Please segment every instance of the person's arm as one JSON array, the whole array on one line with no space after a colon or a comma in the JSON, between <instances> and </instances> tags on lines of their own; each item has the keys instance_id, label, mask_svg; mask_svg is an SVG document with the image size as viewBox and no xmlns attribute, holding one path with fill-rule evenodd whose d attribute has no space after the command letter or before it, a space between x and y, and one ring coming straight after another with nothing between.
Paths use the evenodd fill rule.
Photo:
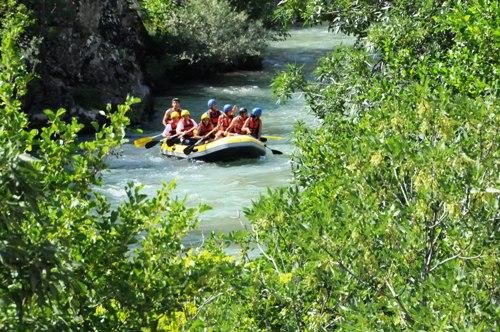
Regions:
<instances>
[{"instance_id":1,"label":"person's arm","mask_svg":"<svg viewBox=\"0 0 500 332\"><path fill-rule=\"evenodd\" d=\"M179 121L177 124L176 130L177 134L181 134L182 133L184 129L184 125L182 121Z\"/></svg>"},{"instance_id":2,"label":"person's arm","mask_svg":"<svg viewBox=\"0 0 500 332\"><path fill-rule=\"evenodd\" d=\"M214 128L210 131L209 135L210 134L217 132L220 128L220 126L219 121L215 127L214 125ZM206 136L209 134L205 135Z\"/></svg>"},{"instance_id":3,"label":"person's arm","mask_svg":"<svg viewBox=\"0 0 500 332\"><path fill-rule=\"evenodd\" d=\"M187 134L195 130L196 128L197 127L192 127L192 128L188 130L181 133L180 135L178 134L181 139Z\"/></svg>"},{"instance_id":4,"label":"person's arm","mask_svg":"<svg viewBox=\"0 0 500 332\"><path fill-rule=\"evenodd\" d=\"M262 123L262 121L259 117L259 126L257 138L260 138L262 133L262 126L263 128Z\"/></svg>"},{"instance_id":5,"label":"person's arm","mask_svg":"<svg viewBox=\"0 0 500 332\"><path fill-rule=\"evenodd\" d=\"M184 127L183 123L179 123L182 125L182 129L178 123L177 130L177 134L180 134L180 137L183 137L184 135L189 133L193 131L198 127L194 126L191 129L184 131ZM196 124L196 123L193 119L194 124Z\"/></svg>"},{"instance_id":6,"label":"person's arm","mask_svg":"<svg viewBox=\"0 0 500 332\"><path fill-rule=\"evenodd\" d=\"M168 123L166 122L169 120L170 114L171 113L170 109L167 109L164 114L162 122L164 126L167 126Z\"/></svg>"},{"instance_id":7,"label":"person's arm","mask_svg":"<svg viewBox=\"0 0 500 332\"><path fill-rule=\"evenodd\" d=\"M203 136L205 135L201 136L200 135L200 127L202 124L202 122L200 122L196 127L196 129L194 131L194 137L198 139L205 137Z\"/></svg>"},{"instance_id":8,"label":"person's arm","mask_svg":"<svg viewBox=\"0 0 500 332\"><path fill-rule=\"evenodd\" d=\"M248 129L248 125L250 118L250 117L246 119L243 125L241 130L247 134L250 134L251 133L249 127Z\"/></svg>"},{"instance_id":9,"label":"person's arm","mask_svg":"<svg viewBox=\"0 0 500 332\"><path fill-rule=\"evenodd\" d=\"M162 134L162 136L166 137L170 136L170 132L172 129L171 125L169 124L167 124Z\"/></svg>"},{"instance_id":10,"label":"person's arm","mask_svg":"<svg viewBox=\"0 0 500 332\"><path fill-rule=\"evenodd\" d=\"M201 136L199 136L199 126L197 126L194 131L193 134L194 134L194 138L201 138Z\"/></svg>"},{"instance_id":11,"label":"person's arm","mask_svg":"<svg viewBox=\"0 0 500 332\"><path fill-rule=\"evenodd\" d=\"M232 128L233 128L237 121L237 120L236 116L235 118L233 118L230 124L226 130L226 134L229 133Z\"/></svg>"},{"instance_id":12,"label":"person's arm","mask_svg":"<svg viewBox=\"0 0 500 332\"><path fill-rule=\"evenodd\" d=\"M219 128L219 125L218 125L214 127L212 127L214 128L202 137L205 139L209 137L211 136L209 135L213 135L212 134L217 132Z\"/></svg>"}]
</instances>

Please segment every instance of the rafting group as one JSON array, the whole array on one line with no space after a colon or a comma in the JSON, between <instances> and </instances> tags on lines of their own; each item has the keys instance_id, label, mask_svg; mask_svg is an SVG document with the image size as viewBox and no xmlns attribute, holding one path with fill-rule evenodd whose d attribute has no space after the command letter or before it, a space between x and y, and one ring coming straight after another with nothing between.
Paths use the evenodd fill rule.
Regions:
<instances>
[{"instance_id":1,"label":"rafting group","mask_svg":"<svg viewBox=\"0 0 500 332\"><path fill-rule=\"evenodd\" d=\"M277 140L283 139L278 136L262 136L262 109L258 107L254 108L250 113L244 108L229 104L224 105L223 110L219 112L215 98L207 101L208 110L202 116L199 124L192 118L188 110L182 109L178 98L173 98L171 107L165 111L162 121L165 127L162 133L152 136L142 137L134 140L134 146L138 148L144 147L148 149L160 144L161 153L165 156L192 160L212 162L229 161L241 159L258 158L266 155L266 150L271 151L273 155L282 155L281 151L268 147L265 143L268 139Z\"/></svg>"},{"instance_id":2,"label":"rafting group","mask_svg":"<svg viewBox=\"0 0 500 332\"><path fill-rule=\"evenodd\" d=\"M206 143L212 141L218 140L222 138L237 135L250 135L256 139L260 139L262 131L262 109L258 107L254 108L248 116L248 109L229 104L224 105L223 110L219 112L215 98L207 101L208 110L201 115L201 119L199 124L192 118L189 111L181 108L180 100L173 97L171 107L165 111L162 122L165 127L162 136L171 143L177 143L185 145L192 145L202 141Z\"/></svg>"}]
</instances>

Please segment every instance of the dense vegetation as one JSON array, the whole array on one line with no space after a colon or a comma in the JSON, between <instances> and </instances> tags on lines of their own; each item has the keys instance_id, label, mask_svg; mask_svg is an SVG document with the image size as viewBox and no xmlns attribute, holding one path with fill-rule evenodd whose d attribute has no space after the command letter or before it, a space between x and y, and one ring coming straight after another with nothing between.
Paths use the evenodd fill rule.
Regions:
<instances>
[{"instance_id":1,"label":"dense vegetation","mask_svg":"<svg viewBox=\"0 0 500 332\"><path fill-rule=\"evenodd\" d=\"M106 155L118 153L132 98L115 110L104 110L109 124L99 128L94 140L81 142L76 137L81 125L61 122L64 110L46 111L51 124L39 132L30 130L20 103L30 76L23 61L24 30L30 22L30 12L13 0L1 2L0 131L0 329L15 330L199 330L210 327L219 330L396 330L496 330L498 317L498 117L498 3L493 1L475 0L465 2L362 2L299 0L282 2L277 16L288 21L296 18L313 23L324 20L342 31L360 37L357 47L337 49L319 62L315 81L308 82L296 65L277 77L272 86L283 101L298 90L304 91L311 110L324 121L317 130L298 123L295 137L299 151L294 161L295 186L270 192L246 212L253 225L249 233L235 234L232 239L240 243L244 255L237 260L223 255L221 243L214 240L199 249L184 249L180 240L196 223L198 209L190 209L168 196L171 186L165 186L156 197L147 198L132 183L127 189L129 199L114 209L94 188L99 185ZM250 260L246 254L257 245L263 255Z\"/></svg>"},{"instance_id":2,"label":"dense vegetation","mask_svg":"<svg viewBox=\"0 0 500 332\"><path fill-rule=\"evenodd\" d=\"M498 142L497 129L499 124L498 85L498 3L493 1L440 2L393 2L294 1L285 3L279 15L290 18L299 12L309 22L326 20L335 28L360 37L357 47L336 50L321 60L316 70L316 81L306 82L299 68L293 66L276 78L273 88L280 97L286 99L297 89L302 89L313 112L325 121L319 129L312 130L299 123L295 140L300 150L295 160L296 186L262 198L250 213L259 238L268 249L269 260L257 261L263 270L275 268L292 275L293 281L286 290L272 290L260 307L262 316L276 327L287 329L315 329L336 328L348 330L385 329L454 329L495 330L498 316ZM277 308L290 314L287 320L279 315ZM269 300L276 306L269 308Z\"/></svg>"},{"instance_id":3,"label":"dense vegetation","mask_svg":"<svg viewBox=\"0 0 500 332\"><path fill-rule=\"evenodd\" d=\"M143 19L154 46L151 50L148 60L148 72L155 80L164 79L165 73L170 76L184 78L193 72L198 78L200 74L209 74L237 67L244 67L254 68L260 66L260 61L268 40L271 36L270 30L264 27L260 16L266 20L269 11L265 12L261 11L262 7L255 4L236 1L231 2L227 0L191 0L179 2L160 0L141 0L141 6ZM251 10L252 20L245 10ZM270 4L263 7L268 8Z\"/></svg>"},{"instance_id":4,"label":"dense vegetation","mask_svg":"<svg viewBox=\"0 0 500 332\"><path fill-rule=\"evenodd\" d=\"M27 116L21 111L20 99L26 91L26 85L30 76L26 69L19 44L24 37L23 32L31 20L25 7L11 0L0 5L1 27L0 98L0 196L0 330L108 330L171 329L184 324L186 315L196 313L196 307L205 302L218 292L226 292L226 284L220 280L232 280L232 260L220 254L215 247L208 251L185 251L180 240L196 225L198 209L186 208L183 201L168 198L173 185L165 185L153 199L141 194L141 188L131 184L127 188L128 199L113 209L106 198L94 191L100 184L105 157L117 152L124 139L124 128L129 122L126 114L135 100L130 98L115 110L108 109L104 112L110 124L99 128L94 140L78 141L77 135L82 126L75 121L68 123L62 121L64 110L46 111L50 124L40 131L28 130Z\"/></svg>"}]
</instances>

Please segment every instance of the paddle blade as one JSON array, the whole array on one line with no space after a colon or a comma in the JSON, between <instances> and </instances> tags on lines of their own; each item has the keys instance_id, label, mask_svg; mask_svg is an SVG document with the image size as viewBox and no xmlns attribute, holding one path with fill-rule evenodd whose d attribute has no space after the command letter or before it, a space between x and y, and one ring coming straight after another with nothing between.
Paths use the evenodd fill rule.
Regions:
<instances>
[{"instance_id":1,"label":"paddle blade","mask_svg":"<svg viewBox=\"0 0 500 332\"><path fill-rule=\"evenodd\" d=\"M268 139L265 137L261 137L260 136L259 141L263 142L267 142Z\"/></svg>"},{"instance_id":2,"label":"paddle blade","mask_svg":"<svg viewBox=\"0 0 500 332\"><path fill-rule=\"evenodd\" d=\"M284 153L282 152L281 151L269 148L267 145L263 145L268 149L272 151L271 152L275 155L281 155Z\"/></svg>"},{"instance_id":3,"label":"paddle blade","mask_svg":"<svg viewBox=\"0 0 500 332\"><path fill-rule=\"evenodd\" d=\"M148 143L152 141L153 139L153 137L145 137L137 139L133 142L136 148L140 148L144 146Z\"/></svg>"},{"instance_id":4,"label":"paddle blade","mask_svg":"<svg viewBox=\"0 0 500 332\"><path fill-rule=\"evenodd\" d=\"M271 149L271 152L276 155L281 155L284 153L278 150L272 149Z\"/></svg>"},{"instance_id":5,"label":"paddle blade","mask_svg":"<svg viewBox=\"0 0 500 332\"><path fill-rule=\"evenodd\" d=\"M166 142L167 146L171 147L176 143L177 139L176 138L178 137L173 137L166 140Z\"/></svg>"},{"instance_id":6,"label":"paddle blade","mask_svg":"<svg viewBox=\"0 0 500 332\"><path fill-rule=\"evenodd\" d=\"M155 146L162 141L160 140L154 140L156 141L151 141L145 144L145 148L148 149L149 149Z\"/></svg>"},{"instance_id":7,"label":"paddle blade","mask_svg":"<svg viewBox=\"0 0 500 332\"><path fill-rule=\"evenodd\" d=\"M204 140L205 142L205 138L201 138L196 142L195 143L188 146L183 150L184 154L188 155L189 154L194 151L196 151L195 148L197 146L203 142Z\"/></svg>"},{"instance_id":8,"label":"paddle blade","mask_svg":"<svg viewBox=\"0 0 500 332\"><path fill-rule=\"evenodd\" d=\"M189 145L191 146L188 146L183 150L184 154L189 155L192 151L193 153L193 151L195 147L194 145Z\"/></svg>"}]
</instances>

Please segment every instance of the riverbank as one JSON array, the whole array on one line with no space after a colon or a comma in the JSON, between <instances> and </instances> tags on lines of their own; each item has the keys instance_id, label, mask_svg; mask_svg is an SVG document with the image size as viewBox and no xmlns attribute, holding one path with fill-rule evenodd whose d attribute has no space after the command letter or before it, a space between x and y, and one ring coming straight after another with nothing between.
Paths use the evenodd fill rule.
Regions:
<instances>
[{"instance_id":1,"label":"riverbank","mask_svg":"<svg viewBox=\"0 0 500 332\"><path fill-rule=\"evenodd\" d=\"M261 69L262 50L271 34L256 17L251 18L244 12L237 12L229 2L222 0L201 1L195 0L178 5L168 2L117 0L74 2L61 6L57 0L37 2L25 1L34 21L26 35L25 60L29 68L34 74L23 102L23 108L30 117L31 127L38 128L45 126L48 120L42 110L65 108L67 122L76 117L85 127L82 134L93 132L92 121L103 123L104 119L98 113L109 104L115 106L123 103L128 94L141 99L141 103L135 105L130 115L132 124L137 125L149 119L153 110L153 94L169 89L180 81L191 81L217 73L241 69ZM227 22L224 26L219 26L221 21ZM212 29L218 33L207 33Z\"/></svg>"}]
</instances>

